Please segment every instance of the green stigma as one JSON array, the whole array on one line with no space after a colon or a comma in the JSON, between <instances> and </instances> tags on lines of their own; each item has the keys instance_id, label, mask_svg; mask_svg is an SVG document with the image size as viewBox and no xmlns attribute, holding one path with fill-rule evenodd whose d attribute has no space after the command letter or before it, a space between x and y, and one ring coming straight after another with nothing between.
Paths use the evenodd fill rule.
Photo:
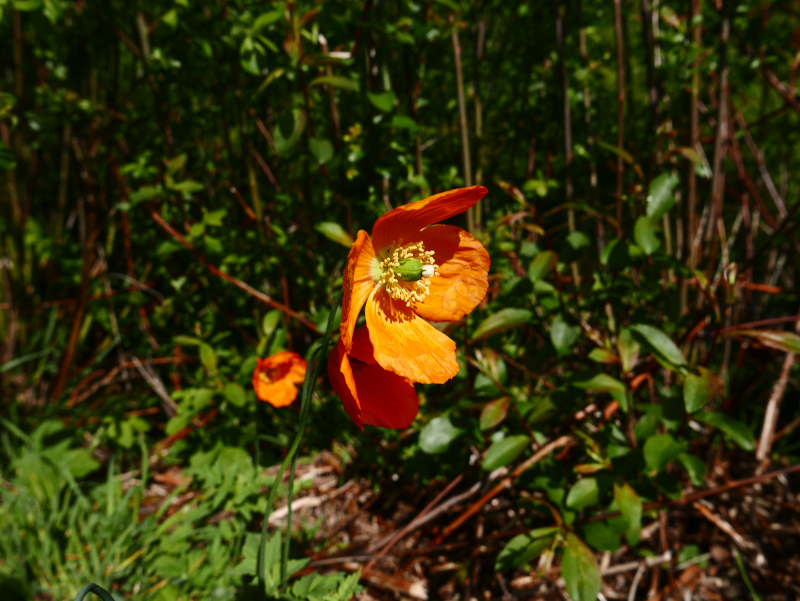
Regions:
<instances>
[{"instance_id":1,"label":"green stigma","mask_svg":"<svg viewBox=\"0 0 800 601\"><path fill-rule=\"evenodd\" d=\"M416 258L406 258L401 260L399 266L391 267L397 277L397 278L403 281L410 282L417 281L421 279L423 275L423 266L420 260Z\"/></svg>"}]
</instances>

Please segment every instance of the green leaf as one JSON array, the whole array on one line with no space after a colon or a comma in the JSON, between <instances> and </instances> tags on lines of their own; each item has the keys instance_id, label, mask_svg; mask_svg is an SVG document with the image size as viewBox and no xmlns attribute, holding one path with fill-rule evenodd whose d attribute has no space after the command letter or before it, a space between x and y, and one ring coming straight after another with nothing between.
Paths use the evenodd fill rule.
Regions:
<instances>
[{"instance_id":1,"label":"green leaf","mask_svg":"<svg viewBox=\"0 0 800 601\"><path fill-rule=\"evenodd\" d=\"M161 19L162 23L163 22L173 29L177 26L178 22L178 15L176 9L172 9L165 13Z\"/></svg>"},{"instance_id":2,"label":"green leaf","mask_svg":"<svg viewBox=\"0 0 800 601\"><path fill-rule=\"evenodd\" d=\"M129 200L134 203L146 200L149 200L161 194L162 190L161 185L156 186L144 186L138 190L131 193L129 197Z\"/></svg>"},{"instance_id":3,"label":"green leaf","mask_svg":"<svg viewBox=\"0 0 800 601\"><path fill-rule=\"evenodd\" d=\"M315 225L315 229L329 239L348 248L354 243L353 239L338 223L332 222L320 222Z\"/></svg>"},{"instance_id":4,"label":"green leaf","mask_svg":"<svg viewBox=\"0 0 800 601\"><path fill-rule=\"evenodd\" d=\"M270 336L275 330L280 322L282 313L278 309L273 309L264 315L262 322L262 328L265 336Z\"/></svg>"},{"instance_id":5,"label":"green leaf","mask_svg":"<svg viewBox=\"0 0 800 601\"><path fill-rule=\"evenodd\" d=\"M651 470L658 472L662 471L670 461L676 458L681 452L681 446L670 434L655 434L646 440L643 451L645 462Z\"/></svg>"},{"instance_id":6,"label":"green leaf","mask_svg":"<svg viewBox=\"0 0 800 601\"><path fill-rule=\"evenodd\" d=\"M691 373L687 373L684 379L683 390L685 409L687 413L693 413L701 409L715 397L716 384L714 374L704 367L697 367L698 375Z\"/></svg>"},{"instance_id":7,"label":"green leaf","mask_svg":"<svg viewBox=\"0 0 800 601\"><path fill-rule=\"evenodd\" d=\"M237 383L230 382L226 384L224 392L226 398L235 406L242 407L246 405L246 394L244 388Z\"/></svg>"},{"instance_id":8,"label":"green leaf","mask_svg":"<svg viewBox=\"0 0 800 601\"><path fill-rule=\"evenodd\" d=\"M66 459L66 463L69 470L76 479L82 478L97 470L101 464L96 460L88 449L84 448L78 448L67 451Z\"/></svg>"},{"instance_id":9,"label":"green leaf","mask_svg":"<svg viewBox=\"0 0 800 601\"><path fill-rule=\"evenodd\" d=\"M735 336L744 336L752 338L756 340L765 346L789 353L800 354L800 335L792 332L763 330L737 330L729 333L728 335Z\"/></svg>"},{"instance_id":10,"label":"green leaf","mask_svg":"<svg viewBox=\"0 0 800 601\"><path fill-rule=\"evenodd\" d=\"M572 509L580 510L595 504L598 500L599 494L599 487L596 479L589 477L580 480L570 489L566 499L566 506Z\"/></svg>"},{"instance_id":11,"label":"green leaf","mask_svg":"<svg viewBox=\"0 0 800 601\"><path fill-rule=\"evenodd\" d=\"M556 265L557 261L557 253L550 251L543 251L536 255L529 266L528 273L529 278L534 282L544 279Z\"/></svg>"},{"instance_id":12,"label":"green leaf","mask_svg":"<svg viewBox=\"0 0 800 601\"><path fill-rule=\"evenodd\" d=\"M252 33L256 33L265 27L283 18L284 14L283 10L279 9L260 15L253 24Z\"/></svg>"},{"instance_id":13,"label":"green leaf","mask_svg":"<svg viewBox=\"0 0 800 601\"><path fill-rule=\"evenodd\" d=\"M42 0L13 0L12 4L15 10L22 11L31 11L39 9L42 5Z\"/></svg>"},{"instance_id":14,"label":"green leaf","mask_svg":"<svg viewBox=\"0 0 800 601\"><path fill-rule=\"evenodd\" d=\"M647 217L655 220L659 219L673 207L676 201L673 192L675 188L680 182L679 176L675 173L664 173L653 179L650 184L648 195L646 201L646 213Z\"/></svg>"},{"instance_id":15,"label":"green leaf","mask_svg":"<svg viewBox=\"0 0 800 601\"><path fill-rule=\"evenodd\" d=\"M358 91L360 88L358 83L345 77L332 75L330 76L322 76L315 79L311 82L311 85L320 85L325 84L344 89Z\"/></svg>"},{"instance_id":16,"label":"green leaf","mask_svg":"<svg viewBox=\"0 0 800 601\"><path fill-rule=\"evenodd\" d=\"M568 595L574 601L596 601L601 588L601 573L593 554L583 541L574 534L570 533L567 537L563 556L561 569Z\"/></svg>"},{"instance_id":17,"label":"green leaf","mask_svg":"<svg viewBox=\"0 0 800 601\"><path fill-rule=\"evenodd\" d=\"M609 526L606 522L590 522L582 526L582 534L586 542L592 547L599 550L611 552L617 551L621 545L618 535Z\"/></svg>"},{"instance_id":18,"label":"green leaf","mask_svg":"<svg viewBox=\"0 0 800 601\"><path fill-rule=\"evenodd\" d=\"M639 354L640 346L633 337L629 328L621 328L618 338L617 345L620 354L620 358L623 372L629 372L635 364Z\"/></svg>"},{"instance_id":19,"label":"green leaf","mask_svg":"<svg viewBox=\"0 0 800 601\"><path fill-rule=\"evenodd\" d=\"M390 126L393 128L415 130L417 127L417 123L411 118L407 116L401 115L395 115L392 119Z\"/></svg>"},{"instance_id":20,"label":"green leaf","mask_svg":"<svg viewBox=\"0 0 800 601\"><path fill-rule=\"evenodd\" d=\"M198 182L191 180L187 180L174 184L170 187L182 193L186 193L190 194L204 190L204 186Z\"/></svg>"},{"instance_id":21,"label":"green leaf","mask_svg":"<svg viewBox=\"0 0 800 601\"><path fill-rule=\"evenodd\" d=\"M686 367L686 362L682 353L675 343L661 330L649 325L638 324L636 325L631 325L630 328L634 336L640 343L644 343L651 348L657 359L667 363L672 369Z\"/></svg>"},{"instance_id":22,"label":"green leaf","mask_svg":"<svg viewBox=\"0 0 800 601\"><path fill-rule=\"evenodd\" d=\"M620 485L615 483L614 486L614 497L618 507L626 524L625 536L629 544L634 547L639 544L641 533L642 503L641 499L634 489L626 483Z\"/></svg>"},{"instance_id":23,"label":"green leaf","mask_svg":"<svg viewBox=\"0 0 800 601\"><path fill-rule=\"evenodd\" d=\"M519 456L523 452L530 442L530 438L525 435L517 435L505 438L495 443L489 448L484 457L482 463L482 468L487 471L492 471L500 467L506 466Z\"/></svg>"},{"instance_id":24,"label":"green leaf","mask_svg":"<svg viewBox=\"0 0 800 601\"><path fill-rule=\"evenodd\" d=\"M393 92L389 91L388 92L380 93L379 94L368 92L367 96L371 104L381 111L387 113L392 111L395 105L396 97Z\"/></svg>"},{"instance_id":25,"label":"green leaf","mask_svg":"<svg viewBox=\"0 0 800 601\"><path fill-rule=\"evenodd\" d=\"M498 555L494 567L495 571L500 572L507 571L518 567L533 560L552 544L555 534L559 529L555 527L533 529L529 533L517 535L508 542Z\"/></svg>"},{"instance_id":26,"label":"green leaf","mask_svg":"<svg viewBox=\"0 0 800 601\"><path fill-rule=\"evenodd\" d=\"M454 440L464 432L463 430L455 427L447 416L441 416L435 418L423 427L420 433L419 444L421 450L428 454L439 454L444 452L453 440Z\"/></svg>"},{"instance_id":27,"label":"green leaf","mask_svg":"<svg viewBox=\"0 0 800 601\"><path fill-rule=\"evenodd\" d=\"M678 460L686 471L690 478L694 486L702 486L704 482L706 471L706 465L700 458L685 452L678 454Z\"/></svg>"},{"instance_id":28,"label":"green leaf","mask_svg":"<svg viewBox=\"0 0 800 601\"><path fill-rule=\"evenodd\" d=\"M319 165L323 165L330 161L334 154L334 148L329 140L322 138L312 138L309 139L309 149Z\"/></svg>"},{"instance_id":29,"label":"green leaf","mask_svg":"<svg viewBox=\"0 0 800 601\"><path fill-rule=\"evenodd\" d=\"M501 398L494 401L487 403L482 410L480 415L479 426L482 431L490 429L496 426L504 420L507 414L510 404L508 398Z\"/></svg>"},{"instance_id":30,"label":"green leaf","mask_svg":"<svg viewBox=\"0 0 800 601\"><path fill-rule=\"evenodd\" d=\"M605 348L598 348L593 348L587 356L592 361L603 364L610 364L619 361L619 357L612 351Z\"/></svg>"},{"instance_id":31,"label":"green leaf","mask_svg":"<svg viewBox=\"0 0 800 601\"><path fill-rule=\"evenodd\" d=\"M527 322L533 315L532 311L525 309L509 308L505 308L487 318L477 327L472 336L473 340L482 339L507 330L515 328Z\"/></svg>"},{"instance_id":32,"label":"green leaf","mask_svg":"<svg viewBox=\"0 0 800 601\"><path fill-rule=\"evenodd\" d=\"M574 344L581 337L581 328L577 325L572 325L564 320L563 316L559 313L552 322L550 330L550 338L553 345L556 349L558 355L562 356L570 353Z\"/></svg>"},{"instance_id":33,"label":"green leaf","mask_svg":"<svg viewBox=\"0 0 800 601\"><path fill-rule=\"evenodd\" d=\"M654 253L659 248L661 244L657 234L661 230L656 220L645 216L640 216L637 220L634 227L634 239L636 243L648 256Z\"/></svg>"},{"instance_id":34,"label":"green leaf","mask_svg":"<svg viewBox=\"0 0 800 601\"><path fill-rule=\"evenodd\" d=\"M588 380L572 382L572 385L581 389L594 392L614 392L625 393L626 389L624 383L609 375L604 373L599 373Z\"/></svg>"},{"instance_id":35,"label":"green leaf","mask_svg":"<svg viewBox=\"0 0 800 601\"><path fill-rule=\"evenodd\" d=\"M753 434L749 428L741 422L729 416L719 412L701 412L694 415L697 420L714 426L721 430L732 438L736 444L746 451L752 451L755 447Z\"/></svg>"},{"instance_id":36,"label":"green leaf","mask_svg":"<svg viewBox=\"0 0 800 601\"><path fill-rule=\"evenodd\" d=\"M209 345L205 343L200 343L200 358L203 365L208 372L213 373L217 371L217 355L214 349Z\"/></svg>"}]
</instances>

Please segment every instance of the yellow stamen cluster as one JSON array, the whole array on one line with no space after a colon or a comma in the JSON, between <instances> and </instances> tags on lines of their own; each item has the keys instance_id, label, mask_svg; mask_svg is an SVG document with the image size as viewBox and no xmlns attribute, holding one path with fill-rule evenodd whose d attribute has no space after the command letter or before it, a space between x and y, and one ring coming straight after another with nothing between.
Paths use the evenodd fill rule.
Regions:
<instances>
[{"instance_id":1,"label":"yellow stamen cluster","mask_svg":"<svg viewBox=\"0 0 800 601\"><path fill-rule=\"evenodd\" d=\"M422 302L430 292L431 277L440 275L437 264L434 259L434 251L425 251L423 241L403 246L398 245L394 240L385 257L379 264L381 273L379 282L391 297L405 302L408 307L413 302ZM406 282L398 278L394 268L400 268L401 260L416 259L422 263L422 277L416 281Z\"/></svg>"},{"instance_id":2,"label":"yellow stamen cluster","mask_svg":"<svg viewBox=\"0 0 800 601\"><path fill-rule=\"evenodd\" d=\"M259 380L267 384L273 383L272 382L272 380L268 374L268 373L262 371L258 374ZM270 372L271 374L271 369Z\"/></svg>"}]
</instances>

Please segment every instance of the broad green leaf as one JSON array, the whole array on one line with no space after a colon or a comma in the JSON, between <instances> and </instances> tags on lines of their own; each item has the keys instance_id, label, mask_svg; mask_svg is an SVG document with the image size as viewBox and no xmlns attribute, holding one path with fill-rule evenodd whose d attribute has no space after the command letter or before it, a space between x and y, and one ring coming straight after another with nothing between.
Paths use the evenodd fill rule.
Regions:
<instances>
[{"instance_id":1,"label":"broad green leaf","mask_svg":"<svg viewBox=\"0 0 800 601\"><path fill-rule=\"evenodd\" d=\"M162 16L161 21L163 22L173 29L177 26L178 22L178 14L175 9L171 9L166 13Z\"/></svg>"},{"instance_id":2,"label":"broad green leaf","mask_svg":"<svg viewBox=\"0 0 800 601\"><path fill-rule=\"evenodd\" d=\"M736 336L745 336L756 340L765 346L789 353L800 354L800 335L793 332L784 331L754 330L734 330L727 335Z\"/></svg>"},{"instance_id":3,"label":"broad green leaf","mask_svg":"<svg viewBox=\"0 0 800 601\"><path fill-rule=\"evenodd\" d=\"M703 485L706 472L706 465L700 458L685 452L678 454L678 460L684 468L689 476L694 486L701 486Z\"/></svg>"},{"instance_id":4,"label":"broad green leaf","mask_svg":"<svg viewBox=\"0 0 800 601\"><path fill-rule=\"evenodd\" d=\"M151 199L161 194L162 190L161 185L156 186L145 186L131 193L128 199L133 203Z\"/></svg>"},{"instance_id":5,"label":"broad green leaf","mask_svg":"<svg viewBox=\"0 0 800 601\"><path fill-rule=\"evenodd\" d=\"M558 528L550 527L536 529L524 534L517 535L508 542L498 555L495 564L495 571L502 572L516 568L536 558L544 550L551 545Z\"/></svg>"},{"instance_id":6,"label":"broad green leaf","mask_svg":"<svg viewBox=\"0 0 800 601\"><path fill-rule=\"evenodd\" d=\"M531 280L535 282L544 279L556 265L557 261L557 253L550 251L543 251L536 255L533 260L529 265L528 274Z\"/></svg>"},{"instance_id":7,"label":"broad green leaf","mask_svg":"<svg viewBox=\"0 0 800 601\"><path fill-rule=\"evenodd\" d=\"M705 411L694 415L695 419L714 426L721 430L731 437L743 450L748 451L754 450L755 446L754 436L750 429L743 423L729 416L719 412L711 412Z\"/></svg>"},{"instance_id":8,"label":"broad green leaf","mask_svg":"<svg viewBox=\"0 0 800 601\"><path fill-rule=\"evenodd\" d=\"M596 601L601 588L601 573L593 554L583 541L574 534L570 533L567 537L562 562L561 571L564 579L567 592L573 601Z\"/></svg>"},{"instance_id":9,"label":"broad green leaf","mask_svg":"<svg viewBox=\"0 0 800 601\"><path fill-rule=\"evenodd\" d=\"M446 451L451 442L463 433L464 430L454 427L449 418L440 416L435 418L423 427L420 433L419 442L420 449L427 454L439 454Z\"/></svg>"},{"instance_id":10,"label":"broad green leaf","mask_svg":"<svg viewBox=\"0 0 800 601\"><path fill-rule=\"evenodd\" d=\"M353 244L353 237L345 231L341 225L332 221L323 221L314 225L314 229L327 238L349 249Z\"/></svg>"},{"instance_id":11,"label":"broad green leaf","mask_svg":"<svg viewBox=\"0 0 800 601\"><path fill-rule=\"evenodd\" d=\"M625 483L621 485L615 483L614 488L614 497L618 507L626 524L625 534L628 542L633 548L639 544L641 533L642 503L641 499L635 491L629 484Z\"/></svg>"},{"instance_id":12,"label":"broad green leaf","mask_svg":"<svg viewBox=\"0 0 800 601\"><path fill-rule=\"evenodd\" d=\"M188 336L182 335L178 335L173 338L174 344L189 345L193 346L198 345L202 343L202 341L196 338Z\"/></svg>"},{"instance_id":13,"label":"broad green leaf","mask_svg":"<svg viewBox=\"0 0 800 601\"><path fill-rule=\"evenodd\" d=\"M319 165L323 165L330 161L334 154L334 150L333 146L329 140L322 138L309 138L309 148L311 153L314 157Z\"/></svg>"},{"instance_id":14,"label":"broad green leaf","mask_svg":"<svg viewBox=\"0 0 800 601\"><path fill-rule=\"evenodd\" d=\"M641 343L647 344L655 354L657 359L660 359L674 368L686 367L686 362L682 353L675 343L661 330L653 326L641 324L631 325L630 328L635 338Z\"/></svg>"},{"instance_id":15,"label":"broad green leaf","mask_svg":"<svg viewBox=\"0 0 800 601\"><path fill-rule=\"evenodd\" d=\"M204 189L204 186L198 182L190 180L186 180L172 185L171 188L183 193L193 193L198 192Z\"/></svg>"},{"instance_id":16,"label":"broad green leaf","mask_svg":"<svg viewBox=\"0 0 800 601\"><path fill-rule=\"evenodd\" d=\"M376 93L368 92L367 95L369 102L379 110L387 113L392 111L395 105L396 97L392 91L381 93Z\"/></svg>"},{"instance_id":17,"label":"broad green leaf","mask_svg":"<svg viewBox=\"0 0 800 601\"><path fill-rule=\"evenodd\" d=\"M311 82L311 85L320 85L325 84L344 89L356 91L360 89L358 82L349 79L345 77L332 75L330 76L322 76L315 79Z\"/></svg>"},{"instance_id":18,"label":"broad green leaf","mask_svg":"<svg viewBox=\"0 0 800 601\"><path fill-rule=\"evenodd\" d=\"M655 434L646 440L643 451L645 462L651 470L658 472L662 471L670 461L676 458L681 452L681 446L670 434Z\"/></svg>"},{"instance_id":19,"label":"broad green leaf","mask_svg":"<svg viewBox=\"0 0 800 601\"><path fill-rule=\"evenodd\" d=\"M214 349L209 345L205 343L200 343L200 358L203 365L208 372L212 373L216 372L217 366L217 355Z\"/></svg>"},{"instance_id":20,"label":"broad green leaf","mask_svg":"<svg viewBox=\"0 0 800 601\"><path fill-rule=\"evenodd\" d=\"M648 256L654 253L659 248L661 244L657 234L660 230L660 226L655 219L644 216L640 216L637 220L634 227L634 239L636 243Z\"/></svg>"},{"instance_id":21,"label":"broad green leaf","mask_svg":"<svg viewBox=\"0 0 800 601\"><path fill-rule=\"evenodd\" d=\"M582 478L570 489L566 499L566 506L572 509L580 510L593 505L598 502L599 490L596 478Z\"/></svg>"},{"instance_id":22,"label":"broad green leaf","mask_svg":"<svg viewBox=\"0 0 800 601\"><path fill-rule=\"evenodd\" d=\"M246 405L246 394L244 388L236 382L228 382L225 387L224 393L226 398L235 406L242 407Z\"/></svg>"},{"instance_id":23,"label":"broad green leaf","mask_svg":"<svg viewBox=\"0 0 800 601\"><path fill-rule=\"evenodd\" d=\"M519 456L523 452L530 442L529 436L523 435L517 435L505 438L495 443L489 448L484 457L482 463L482 468L487 471L492 471L500 467L506 466Z\"/></svg>"},{"instance_id":24,"label":"broad green leaf","mask_svg":"<svg viewBox=\"0 0 800 601\"><path fill-rule=\"evenodd\" d=\"M401 115L395 115L392 119L390 126L393 128L413 130L417 128L417 123L411 118L407 116Z\"/></svg>"},{"instance_id":25,"label":"broad green leaf","mask_svg":"<svg viewBox=\"0 0 800 601\"><path fill-rule=\"evenodd\" d=\"M274 309L265 314L262 323L263 334L268 337L273 333L279 324L281 319L281 311Z\"/></svg>"},{"instance_id":26,"label":"broad green leaf","mask_svg":"<svg viewBox=\"0 0 800 601\"><path fill-rule=\"evenodd\" d=\"M621 544L619 537L609 526L606 522L589 522L582 527L582 534L586 543L592 547L599 550L611 552L615 552L620 548Z\"/></svg>"},{"instance_id":27,"label":"broad green leaf","mask_svg":"<svg viewBox=\"0 0 800 601\"><path fill-rule=\"evenodd\" d=\"M501 398L486 404L481 412L479 424L481 430L487 430L496 426L504 420L507 414L510 404L508 398Z\"/></svg>"},{"instance_id":28,"label":"broad green leaf","mask_svg":"<svg viewBox=\"0 0 800 601\"><path fill-rule=\"evenodd\" d=\"M614 392L625 393L626 389L624 383L609 375L604 373L599 373L587 380L572 382L572 385L581 389L594 392Z\"/></svg>"},{"instance_id":29,"label":"broad green leaf","mask_svg":"<svg viewBox=\"0 0 800 601\"><path fill-rule=\"evenodd\" d=\"M100 467L100 463L96 460L88 449L84 448L77 448L68 451L66 457L66 464L69 470L76 479L80 479L95 471Z\"/></svg>"},{"instance_id":30,"label":"broad green leaf","mask_svg":"<svg viewBox=\"0 0 800 601\"><path fill-rule=\"evenodd\" d=\"M562 356L570 353L574 344L580 337L581 333L581 329L579 325L573 325L564 320L563 316L559 313L552 322L550 330L550 339L559 356Z\"/></svg>"},{"instance_id":31,"label":"broad green leaf","mask_svg":"<svg viewBox=\"0 0 800 601\"><path fill-rule=\"evenodd\" d=\"M598 347L591 350L587 357L594 362L605 364L610 364L619 361L619 357L612 351L605 348L600 348Z\"/></svg>"},{"instance_id":32,"label":"broad green leaf","mask_svg":"<svg viewBox=\"0 0 800 601\"><path fill-rule=\"evenodd\" d=\"M632 335L630 329L626 328L621 328L618 336L617 345L620 354L620 358L622 365L623 372L629 372L635 365L638 359L640 347Z\"/></svg>"},{"instance_id":33,"label":"broad green leaf","mask_svg":"<svg viewBox=\"0 0 800 601\"><path fill-rule=\"evenodd\" d=\"M505 308L487 318L477 327L472 336L473 340L485 338L493 335L519 326L527 322L533 315L532 311L525 309L509 308Z\"/></svg>"},{"instance_id":34,"label":"broad green leaf","mask_svg":"<svg viewBox=\"0 0 800 601\"><path fill-rule=\"evenodd\" d=\"M608 243L604 248L601 254L600 259L601 264L613 270L617 270L627 268L631 263L631 258L629 245L624 241L615 238Z\"/></svg>"},{"instance_id":35,"label":"broad green leaf","mask_svg":"<svg viewBox=\"0 0 800 601\"><path fill-rule=\"evenodd\" d=\"M714 374L704 367L697 367L698 375L690 372L684 377L683 393L685 408L687 413L693 413L701 409L712 400L716 393L716 383Z\"/></svg>"},{"instance_id":36,"label":"broad green leaf","mask_svg":"<svg viewBox=\"0 0 800 601\"><path fill-rule=\"evenodd\" d=\"M650 184L648 195L646 199L646 213L647 217L655 220L659 219L674 206L675 202L674 189L680 182L679 176L675 173L664 173L653 179Z\"/></svg>"},{"instance_id":37,"label":"broad green leaf","mask_svg":"<svg viewBox=\"0 0 800 601\"><path fill-rule=\"evenodd\" d=\"M261 14L253 23L252 33L256 33L265 27L283 18L284 16L284 11L280 9Z\"/></svg>"}]
</instances>

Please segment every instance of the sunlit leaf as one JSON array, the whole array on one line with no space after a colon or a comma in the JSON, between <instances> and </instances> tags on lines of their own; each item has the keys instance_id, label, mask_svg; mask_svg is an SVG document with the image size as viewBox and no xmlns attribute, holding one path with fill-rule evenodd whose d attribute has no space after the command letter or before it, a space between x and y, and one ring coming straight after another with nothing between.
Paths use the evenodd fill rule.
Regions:
<instances>
[{"instance_id":1,"label":"sunlit leaf","mask_svg":"<svg viewBox=\"0 0 800 601\"><path fill-rule=\"evenodd\" d=\"M472 336L474 340L488 337L493 335L519 326L527 322L531 318L533 314L530 310L511 308L505 308L492 315L487 318L477 327Z\"/></svg>"}]
</instances>

